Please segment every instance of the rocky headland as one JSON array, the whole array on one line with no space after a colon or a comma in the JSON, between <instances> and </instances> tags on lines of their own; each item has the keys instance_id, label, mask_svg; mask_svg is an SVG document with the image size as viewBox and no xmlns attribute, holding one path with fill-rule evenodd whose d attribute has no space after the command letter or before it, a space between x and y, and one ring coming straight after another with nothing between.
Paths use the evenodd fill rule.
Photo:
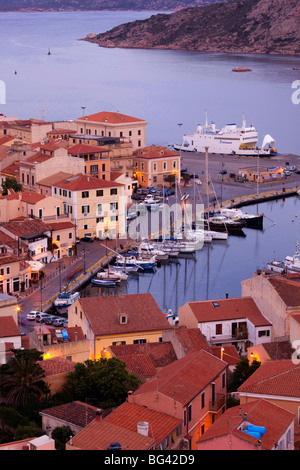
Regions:
<instances>
[{"instance_id":1,"label":"rocky headland","mask_svg":"<svg viewBox=\"0 0 300 470\"><path fill-rule=\"evenodd\" d=\"M234 0L210 5L188 8L169 14L162 14L152 15L149 19L136 21L120 25L107 32L84 38L83 39L97 44L102 47L184 50L207 52L218 52L252 54L263 54L300 55L300 0Z\"/></svg>"}]
</instances>

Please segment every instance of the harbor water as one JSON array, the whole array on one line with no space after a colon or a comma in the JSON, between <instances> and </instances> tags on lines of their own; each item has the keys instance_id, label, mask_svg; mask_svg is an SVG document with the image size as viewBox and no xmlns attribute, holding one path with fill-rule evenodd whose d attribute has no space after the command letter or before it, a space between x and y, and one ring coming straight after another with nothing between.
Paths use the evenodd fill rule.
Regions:
<instances>
[{"instance_id":1,"label":"harbor water","mask_svg":"<svg viewBox=\"0 0 300 470\"><path fill-rule=\"evenodd\" d=\"M227 293L230 298L241 296L241 281L252 277L256 270L263 269L272 259L283 260L286 256L295 254L297 242L300 242L300 195L285 198L245 207L243 211L254 214L259 213L264 213L263 230L249 229L244 229L245 237L230 235L226 241L216 240L209 244L205 244L203 248L192 255L187 255L172 262L157 267L154 272L144 272L138 275L130 275L127 281L114 288L95 287L89 284L81 292L81 296L113 295L122 294L145 293L150 292L160 307L177 311L180 306L189 301L216 299L225 298Z\"/></svg>"}]
</instances>

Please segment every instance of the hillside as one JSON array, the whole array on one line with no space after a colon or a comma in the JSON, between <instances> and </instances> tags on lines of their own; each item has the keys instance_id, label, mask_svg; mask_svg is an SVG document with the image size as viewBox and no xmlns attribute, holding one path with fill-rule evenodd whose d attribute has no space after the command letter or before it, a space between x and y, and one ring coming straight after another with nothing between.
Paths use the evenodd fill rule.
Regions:
<instances>
[{"instance_id":1,"label":"hillside","mask_svg":"<svg viewBox=\"0 0 300 470\"><path fill-rule=\"evenodd\" d=\"M262 54L281 54L300 55L300 0L232 0L232 1L205 6L184 9L171 14L164 14L152 15L150 19L137 21L121 25L107 32L93 36L88 36L84 39L96 43L102 47L139 48L147 48L191 50L205 52L216 52Z\"/></svg>"},{"instance_id":2,"label":"hillside","mask_svg":"<svg viewBox=\"0 0 300 470\"><path fill-rule=\"evenodd\" d=\"M137 11L143 10L146 11L173 11L192 6L207 5L214 3L220 2L223 0L83 0L85 1L77 0L0 0L0 11L96 11L107 10L130 11L128 10Z\"/></svg>"}]
</instances>

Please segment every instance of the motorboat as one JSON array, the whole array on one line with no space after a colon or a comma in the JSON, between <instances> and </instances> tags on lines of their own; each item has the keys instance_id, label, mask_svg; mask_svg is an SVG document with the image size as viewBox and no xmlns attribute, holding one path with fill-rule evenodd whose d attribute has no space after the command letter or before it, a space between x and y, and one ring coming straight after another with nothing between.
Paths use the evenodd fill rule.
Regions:
<instances>
[{"instance_id":1,"label":"motorboat","mask_svg":"<svg viewBox=\"0 0 300 470\"><path fill-rule=\"evenodd\" d=\"M91 279L91 283L94 285L104 287L114 287L121 282L119 280L103 279L96 277L98 278L93 278Z\"/></svg>"},{"instance_id":2,"label":"motorboat","mask_svg":"<svg viewBox=\"0 0 300 470\"><path fill-rule=\"evenodd\" d=\"M226 232L230 234L236 234L245 235L242 229L246 227L246 223L243 221L233 219L220 215L216 214L207 218L203 219L204 227L210 230Z\"/></svg>"},{"instance_id":3,"label":"motorboat","mask_svg":"<svg viewBox=\"0 0 300 470\"><path fill-rule=\"evenodd\" d=\"M285 272L296 273L300 273L300 255L298 247L298 243L297 241L296 247L296 251L294 255L292 256L287 255L283 261L274 260L268 263L267 265L267 269L268 269L275 272L281 273Z\"/></svg>"},{"instance_id":4,"label":"motorboat","mask_svg":"<svg viewBox=\"0 0 300 470\"><path fill-rule=\"evenodd\" d=\"M230 219L240 220L245 222L247 228L251 228L263 230L263 220L264 214L250 214L245 212L240 209L236 208L220 208L219 212L221 215L226 217Z\"/></svg>"},{"instance_id":5,"label":"motorboat","mask_svg":"<svg viewBox=\"0 0 300 470\"><path fill-rule=\"evenodd\" d=\"M253 125L248 126L243 115L242 127L237 127L236 123L226 124L222 129L217 129L215 123L208 124L206 114L206 120L205 125L198 125L194 134L184 134L182 143L179 145L174 145L174 149L189 152L198 152L205 153L207 146L211 154L225 154L241 156L266 156L277 155L277 151L274 147L275 141L269 134L265 135L261 147L257 147L258 137L258 133Z\"/></svg>"},{"instance_id":6,"label":"motorboat","mask_svg":"<svg viewBox=\"0 0 300 470\"><path fill-rule=\"evenodd\" d=\"M117 281L122 280L127 280L128 276L129 275L124 272L120 271L119 272L113 268L110 267L109 269L106 269L97 273L97 278L102 279Z\"/></svg>"},{"instance_id":7,"label":"motorboat","mask_svg":"<svg viewBox=\"0 0 300 470\"><path fill-rule=\"evenodd\" d=\"M65 292L61 292L63 293L59 293L56 299L54 300L53 305L57 308L66 308L73 304L79 297L80 299L80 293L78 292L71 293Z\"/></svg>"},{"instance_id":8,"label":"motorboat","mask_svg":"<svg viewBox=\"0 0 300 470\"><path fill-rule=\"evenodd\" d=\"M156 263L155 256L151 258L143 258L139 256L129 256L117 255L115 265L117 266L121 266L125 268L132 266L137 267L141 269L152 269L155 267Z\"/></svg>"}]
</instances>

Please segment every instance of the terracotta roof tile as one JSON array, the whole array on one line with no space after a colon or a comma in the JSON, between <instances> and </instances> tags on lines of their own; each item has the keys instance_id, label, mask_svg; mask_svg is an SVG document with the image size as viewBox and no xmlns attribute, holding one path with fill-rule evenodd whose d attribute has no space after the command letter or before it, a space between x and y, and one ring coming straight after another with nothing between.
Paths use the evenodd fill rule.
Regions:
<instances>
[{"instance_id":1,"label":"terracotta roof tile","mask_svg":"<svg viewBox=\"0 0 300 470\"><path fill-rule=\"evenodd\" d=\"M156 411L146 407L132 403L124 403L105 418L105 422L109 422L118 426L123 427L133 432L137 432L137 426L138 422L144 422L149 423L149 429L148 433L154 438L157 444L161 443L164 439L174 431L182 422L182 420L162 412Z\"/></svg>"},{"instance_id":2,"label":"terracotta roof tile","mask_svg":"<svg viewBox=\"0 0 300 470\"><path fill-rule=\"evenodd\" d=\"M3 338L15 336L20 336L21 334L19 329L13 317L11 316L0 316L0 338Z\"/></svg>"},{"instance_id":3,"label":"terracotta roof tile","mask_svg":"<svg viewBox=\"0 0 300 470\"><path fill-rule=\"evenodd\" d=\"M236 319L247 318L256 326L263 326L271 324L263 315L251 297L240 297L242 298L223 299L217 300L188 302L188 304L195 316L198 322L218 321Z\"/></svg>"},{"instance_id":4,"label":"terracotta roof tile","mask_svg":"<svg viewBox=\"0 0 300 470\"><path fill-rule=\"evenodd\" d=\"M300 283L294 280L288 279L282 276L269 276L268 279L271 284L287 306L291 307L300 306Z\"/></svg>"},{"instance_id":5,"label":"terracotta roof tile","mask_svg":"<svg viewBox=\"0 0 300 470\"><path fill-rule=\"evenodd\" d=\"M257 426L261 426L266 428L266 432L261 438L261 448L267 450L271 450L282 436L293 421L294 419L294 414L274 404L262 399L250 402L245 404L227 409L225 413L219 417L213 425L209 427L207 431L198 439L198 443L209 440L213 440L221 436L225 436L228 434L234 434L241 439L245 440L257 446L257 439L244 433L243 431L238 429L242 424L244 414L247 413L248 423Z\"/></svg>"},{"instance_id":6,"label":"terracotta roof tile","mask_svg":"<svg viewBox=\"0 0 300 470\"><path fill-rule=\"evenodd\" d=\"M283 359L279 360L269 360L265 362L239 387L238 391L242 393L249 393L263 395L276 395L288 397L293 397L299 400L300 394L300 364L294 364L292 360Z\"/></svg>"},{"instance_id":7,"label":"terracotta roof tile","mask_svg":"<svg viewBox=\"0 0 300 470\"><path fill-rule=\"evenodd\" d=\"M164 158L179 157L179 154L175 151L171 150L166 147L160 146L156 146L152 145L152 146L145 147L141 149L136 150L134 153L134 158L149 159L157 159Z\"/></svg>"},{"instance_id":8,"label":"terracotta roof tile","mask_svg":"<svg viewBox=\"0 0 300 470\"><path fill-rule=\"evenodd\" d=\"M131 374L135 375L143 382L145 382L147 378L152 377L157 373L156 369L149 355L143 354L138 355L117 356L121 361L125 363L127 371Z\"/></svg>"},{"instance_id":9,"label":"terracotta roof tile","mask_svg":"<svg viewBox=\"0 0 300 470\"><path fill-rule=\"evenodd\" d=\"M31 204L35 204L40 201L46 198L46 196L42 194L34 192L26 191L22 191L21 196L22 201Z\"/></svg>"},{"instance_id":10,"label":"terracotta roof tile","mask_svg":"<svg viewBox=\"0 0 300 470\"><path fill-rule=\"evenodd\" d=\"M100 123L113 124L135 123L138 122L145 122L144 120L126 115L119 113L103 111L97 113L78 118L77 120L82 121L92 121Z\"/></svg>"},{"instance_id":11,"label":"terracotta roof tile","mask_svg":"<svg viewBox=\"0 0 300 470\"><path fill-rule=\"evenodd\" d=\"M164 367L169 364L173 362L177 359L173 346L170 342L150 342L152 343L129 344L117 346L110 346L110 349L115 356L119 358L128 356L145 355L149 356L155 368L159 368Z\"/></svg>"},{"instance_id":12,"label":"terracotta roof tile","mask_svg":"<svg viewBox=\"0 0 300 470\"><path fill-rule=\"evenodd\" d=\"M46 415L52 418L58 419L66 423L74 425L78 427L83 428L95 419L96 413L98 408L88 404L78 401L75 401L56 406L50 408L44 409L39 413L42 415Z\"/></svg>"},{"instance_id":13,"label":"terracotta roof tile","mask_svg":"<svg viewBox=\"0 0 300 470\"><path fill-rule=\"evenodd\" d=\"M118 183L82 174L78 174L76 175L72 175L71 177L62 179L61 181L57 181L55 184L57 187L73 191L89 190L96 189L121 187L124 186Z\"/></svg>"},{"instance_id":14,"label":"terracotta roof tile","mask_svg":"<svg viewBox=\"0 0 300 470\"><path fill-rule=\"evenodd\" d=\"M31 219L23 218L19 220L13 220L9 222L3 224L3 228L4 228L8 231L14 235L19 236L28 236L33 235L38 233L42 234L50 229L43 221L39 219Z\"/></svg>"},{"instance_id":15,"label":"terracotta roof tile","mask_svg":"<svg viewBox=\"0 0 300 470\"><path fill-rule=\"evenodd\" d=\"M239 361L240 363L240 358L237 350L235 346L233 345L224 345L222 346L213 346L211 349L212 354L221 359L221 355L223 360L223 361L227 362L230 365L236 365ZM223 353L221 350L223 347Z\"/></svg>"},{"instance_id":16,"label":"terracotta roof tile","mask_svg":"<svg viewBox=\"0 0 300 470\"><path fill-rule=\"evenodd\" d=\"M149 292L144 294L133 294L110 296L89 297L77 299L93 331L96 336L100 335L121 334L131 332L139 332L165 330L170 329L170 324ZM127 322L122 324L119 321L119 315L127 314Z\"/></svg>"},{"instance_id":17,"label":"terracotta roof tile","mask_svg":"<svg viewBox=\"0 0 300 470\"><path fill-rule=\"evenodd\" d=\"M188 354L203 349L211 353L211 349L206 340L204 336L198 328L188 328L184 327L179 327L174 330L176 336L184 349L185 353Z\"/></svg>"},{"instance_id":18,"label":"terracotta roof tile","mask_svg":"<svg viewBox=\"0 0 300 470\"><path fill-rule=\"evenodd\" d=\"M136 390L133 395L138 395L157 392L169 397L185 405L198 394L212 381L227 368L227 364L206 351L202 350L201 351L189 354L183 358L176 361L162 369L155 377L151 379Z\"/></svg>"},{"instance_id":19,"label":"terracotta roof tile","mask_svg":"<svg viewBox=\"0 0 300 470\"><path fill-rule=\"evenodd\" d=\"M118 442L123 450L149 450L154 444L156 440L149 436L147 437L137 433L111 423L105 419L103 420L95 420L93 421L81 431L72 438L72 445L76 448L83 450L107 450L110 445L115 442Z\"/></svg>"}]
</instances>

